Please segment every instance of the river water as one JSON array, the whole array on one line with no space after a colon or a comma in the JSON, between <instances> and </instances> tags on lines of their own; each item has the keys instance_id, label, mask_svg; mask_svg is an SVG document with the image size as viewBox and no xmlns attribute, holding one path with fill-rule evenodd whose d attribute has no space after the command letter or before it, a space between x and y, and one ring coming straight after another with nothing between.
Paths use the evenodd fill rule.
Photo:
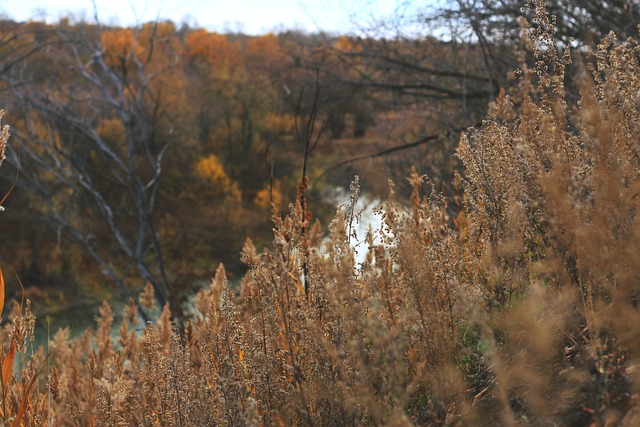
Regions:
<instances>
[{"instance_id":1,"label":"river water","mask_svg":"<svg viewBox=\"0 0 640 427\"><path fill-rule=\"evenodd\" d=\"M352 231L353 237L350 242L355 254L356 268L365 261L368 248L365 238L368 230L371 229L374 236L374 244L379 244L381 240L380 235L380 231L382 224L382 219L380 213L376 210L381 206L381 201L366 193L359 194L353 189L348 191L340 187L336 187L325 196L327 201L333 204L339 209L344 209L347 217L350 216L354 199L354 194L357 199L353 212L354 220L352 224Z\"/></svg>"}]
</instances>

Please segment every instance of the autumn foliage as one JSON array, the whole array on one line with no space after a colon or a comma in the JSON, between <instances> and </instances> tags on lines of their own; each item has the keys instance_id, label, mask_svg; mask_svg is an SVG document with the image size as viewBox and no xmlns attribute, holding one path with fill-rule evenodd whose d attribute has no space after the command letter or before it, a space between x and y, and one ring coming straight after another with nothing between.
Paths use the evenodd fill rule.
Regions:
<instances>
[{"instance_id":1,"label":"autumn foliage","mask_svg":"<svg viewBox=\"0 0 640 427\"><path fill-rule=\"evenodd\" d=\"M233 219L270 206L273 236L270 245L257 245L250 237L243 240L240 258L247 270L234 281L223 265L218 263L212 280L187 299L180 317L168 305L158 306L151 282L137 289L119 314L106 301L100 308L96 327L72 339L70 328L59 329L42 347L33 342L35 319L30 302L12 304L1 325L2 395L0 418L13 425L131 426L274 425L560 425L633 426L638 422L640 341L638 291L640 161L637 136L640 132L640 45L635 39L618 40L612 33L589 52L558 51L544 2L536 2L537 27L524 26L521 61L510 87L502 88L480 125L461 134L455 155L462 167L451 184L458 192L453 198L435 188L434 182L414 169L407 171L408 196L389 181L388 194L377 210L382 223L361 241L351 232L358 219L359 177L352 182L350 203L339 208L327 227L310 222L308 176L300 180L294 204L278 209L288 191L287 174L258 181L247 174L256 156L291 131L290 115L269 110L269 97L249 96L243 79L252 72L230 56L196 48L190 71L229 107L247 115L208 115L216 105L198 104L203 118L220 118L213 126L200 122L197 154L175 153L192 187L186 194L169 188L176 209L189 202L211 215L190 221L204 227L224 215ZM101 117L95 130L116 147L123 139L118 119ZM161 235L180 240L180 218L167 210L160 215ZM192 50L211 35L197 31L191 40ZM232 50L236 42L215 37L212 41ZM221 73L202 73L213 63L222 63ZM0 311L5 300L4 277L0 274ZM186 258L207 245L184 249ZM9 129L3 128L0 145L5 146ZM366 253L362 262L356 262L355 250ZM272 47L275 40L269 36L260 42ZM247 105L261 105L265 110L249 111ZM172 259L181 252L171 247Z\"/></svg>"}]
</instances>

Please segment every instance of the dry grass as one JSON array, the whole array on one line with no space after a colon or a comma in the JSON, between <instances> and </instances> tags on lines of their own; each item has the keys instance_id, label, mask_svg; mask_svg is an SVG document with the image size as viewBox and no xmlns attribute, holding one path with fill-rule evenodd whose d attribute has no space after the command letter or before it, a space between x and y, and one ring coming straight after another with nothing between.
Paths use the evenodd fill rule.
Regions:
<instances>
[{"instance_id":1,"label":"dry grass","mask_svg":"<svg viewBox=\"0 0 640 427\"><path fill-rule=\"evenodd\" d=\"M568 56L557 56L553 50L538 48L534 69L522 68L516 85L494 102L482 127L463 137L458 154L465 167L463 183L466 210L455 219L447 218L446 200L432 193L426 180L413 172L409 178L414 193L406 204L391 193L382 208L381 245L369 236L366 262L356 269L350 238L353 208L339 210L324 240L319 226L310 227L300 205L284 217L274 211L274 249L259 252L248 239L243 249L243 261L251 267L238 289L230 289L221 265L209 288L200 292L194 302L194 315L183 331L172 326L168 308L141 333L134 332L137 320L134 302L127 307L116 337L112 335L114 315L106 304L101 309L97 330L70 341L68 329L57 332L49 356L28 346L34 322L30 309L16 304L3 329L2 419L20 425L122 426L285 425L633 425L639 393L640 315L638 309L640 228L637 217L640 200L640 163L638 137L640 133L640 46L633 40L621 42L610 36L584 64L573 81L580 91L577 100L564 89ZM530 46L553 45L550 35L538 29ZM4 372L14 348L17 355L17 373ZM150 288L140 297L143 307L154 304ZM544 8L537 17L545 24Z\"/></svg>"}]
</instances>

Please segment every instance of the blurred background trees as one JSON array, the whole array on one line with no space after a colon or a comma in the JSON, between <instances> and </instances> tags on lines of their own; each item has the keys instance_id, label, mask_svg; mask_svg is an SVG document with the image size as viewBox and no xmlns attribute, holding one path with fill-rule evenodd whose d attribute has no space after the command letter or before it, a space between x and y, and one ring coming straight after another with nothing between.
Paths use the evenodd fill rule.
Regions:
<instances>
[{"instance_id":1,"label":"blurred background trees","mask_svg":"<svg viewBox=\"0 0 640 427\"><path fill-rule=\"evenodd\" d=\"M15 237L10 256L22 280L40 286L68 287L71 280L81 284L76 291L125 297L150 283L160 304L178 303L200 281L208 280L218 262L226 262L233 274L243 272L238 253L249 234L261 245L270 240L270 202L282 210L293 199L300 166L293 130L295 108L289 98L314 76L307 72L308 81L280 83L288 65L280 37L271 34L253 38L176 27L170 22L149 23L136 28L115 28L83 23L70 24L66 21L55 25L4 23L3 63L0 89L6 98L7 117L14 129L5 176L7 184L19 166L18 196L12 198L6 227Z\"/></svg>"},{"instance_id":2,"label":"blurred background trees","mask_svg":"<svg viewBox=\"0 0 640 427\"><path fill-rule=\"evenodd\" d=\"M479 124L486 113L488 103L495 99L501 87L511 87L518 76L514 72L519 65L523 54L531 56L531 52L523 45L523 35L532 23L536 24L531 1L514 0L454 0L439 2L402 1L393 15L361 27L358 37L343 37L324 45L324 54L296 58L310 68L319 68L324 71L325 83L350 95L350 105L365 105L369 115L374 111L374 121L358 120L357 112L353 112L353 119L365 129L373 124L381 137L364 149L358 146L339 165L355 167L350 172L358 172L370 186L380 176L390 176L407 192L406 171L401 165L414 164L436 184L437 188L454 195L453 172L459 167L453 155L461 131ZM570 44L577 46L593 44L612 31L622 38L639 36L637 26L640 21L640 4L625 0L598 2L587 1L548 0L546 7L553 18L551 22L559 50ZM385 168L385 174L378 173L380 166Z\"/></svg>"},{"instance_id":3,"label":"blurred background trees","mask_svg":"<svg viewBox=\"0 0 640 427\"><path fill-rule=\"evenodd\" d=\"M510 0L461 0L440 3L405 2L395 15L349 35L309 34L294 30L254 37L238 34L220 34L167 22L148 23L129 29L64 19L55 24L0 22L0 88L13 136L2 186L8 188L20 163L19 190L8 200L2 229L12 243L0 249L25 283L99 295L98 301L113 292L123 297L151 282L161 303L178 301L195 286L211 277L218 262L225 262L232 279L244 271L238 255L246 236L251 235L258 247L271 241L270 202L284 210L293 199L303 160L294 133L295 114L306 114L314 103L309 94L299 99L302 88L319 80L317 119L327 121L327 129L310 162L310 208L319 219L326 219L331 201L322 195L337 186L346 187L357 172L366 190L381 196L386 190L388 176L394 179L400 191L408 190L408 165L414 165L450 197L457 193L454 175L459 166L453 154L462 131L481 122L490 101L519 78L515 71L523 54L528 55L521 36L532 16L526 3ZM553 0L548 3L560 49L566 44L587 45L612 29L622 37L637 37L638 3L618 0L601 2Z\"/></svg>"}]
</instances>

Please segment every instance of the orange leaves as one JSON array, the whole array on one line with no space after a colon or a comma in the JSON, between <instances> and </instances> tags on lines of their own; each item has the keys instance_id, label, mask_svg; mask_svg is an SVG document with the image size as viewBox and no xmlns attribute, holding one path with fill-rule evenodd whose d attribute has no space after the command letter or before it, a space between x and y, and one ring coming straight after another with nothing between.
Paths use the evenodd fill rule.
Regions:
<instances>
[{"instance_id":1,"label":"orange leaves","mask_svg":"<svg viewBox=\"0 0 640 427\"><path fill-rule=\"evenodd\" d=\"M37 400L33 406L33 388L48 360L50 353L46 355L44 361L35 371L29 380L20 382L15 380L13 375L16 355L16 352L23 352L19 348L23 344L20 344L20 338L16 337L20 328L15 326L10 346L6 354L2 356L1 391L1 402L0 415L6 423L2 425L8 425L7 421L13 420L13 427L25 426L24 417L27 411L33 412L35 411L42 415L43 409L43 405L38 405ZM0 267L0 315L3 309L5 298L5 293L4 278ZM22 321L26 321L31 316L28 301L25 317ZM19 394L15 395L15 391L11 390L12 386L17 386ZM17 397L17 400L10 398L11 395ZM19 400L20 404L17 408L16 405ZM23 328L21 333L26 333ZM20 311L22 311L22 305L20 305ZM25 370L22 375L25 375Z\"/></svg>"},{"instance_id":2,"label":"orange leaves","mask_svg":"<svg viewBox=\"0 0 640 427\"><path fill-rule=\"evenodd\" d=\"M3 401L2 416L4 417L7 411L4 405L4 397L6 394L7 387L12 377L16 350L16 346L15 337L12 337L11 344L9 349L2 359L2 391ZM4 278L0 267L0 314L1 316L5 300L5 289Z\"/></svg>"},{"instance_id":3,"label":"orange leaves","mask_svg":"<svg viewBox=\"0 0 640 427\"><path fill-rule=\"evenodd\" d=\"M132 29L118 29L110 31L105 31L102 35L101 42L106 61L110 67L123 66L132 59L131 56L134 52L139 58L142 53L143 49L136 41L134 33Z\"/></svg>"},{"instance_id":4,"label":"orange leaves","mask_svg":"<svg viewBox=\"0 0 640 427\"><path fill-rule=\"evenodd\" d=\"M186 46L185 49L186 54L190 57L199 57L206 58L210 56L209 53L211 48L208 42L211 35L204 29L196 31L187 34L185 41Z\"/></svg>"},{"instance_id":5,"label":"orange leaves","mask_svg":"<svg viewBox=\"0 0 640 427\"><path fill-rule=\"evenodd\" d=\"M102 34L101 41L104 51L107 53L118 56L128 56L133 46L134 40L134 34L132 29L117 29L110 31L106 31Z\"/></svg>"},{"instance_id":6,"label":"orange leaves","mask_svg":"<svg viewBox=\"0 0 640 427\"><path fill-rule=\"evenodd\" d=\"M16 342L14 336L11 341L10 347L2 359L2 385L3 407L2 415L4 416L7 412L4 406L4 397L6 394L8 385L12 377L16 351ZM4 278L0 267L0 316L4 307L5 295L5 291ZM16 421L22 417L20 416Z\"/></svg>"},{"instance_id":7,"label":"orange leaves","mask_svg":"<svg viewBox=\"0 0 640 427\"><path fill-rule=\"evenodd\" d=\"M262 36L248 39L246 43L246 54L247 64L251 67L263 70L268 69L272 66L281 62L285 54L285 52L280 43L278 37L273 34L267 34Z\"/></svg>"},{"instance_id":8,"label":"orange leaves","mask_svg":"<svg viewBox=\"0 0 640 427\"><path fill-rule=\"evenodd\" d=\"M253 56L261 55L262 56L274 58L282 54L282 49L279 42L278 37L271 33L265 35L247 40L246 50L248 55Z\"/></svg>"},{"instance_id":9,"label":"orange leaves","mask_svg":"<svg viewBox=\"0 0 640 427\"><path fill-rule=\"evenodd\" d=\"M238 63L238 49L236 43L231 43L226 35L214 33L210 33L205 30L199 30L188 33L185 39L185 53L191 59L200 59L212 66L224 68L230 68Z\"/></svg>"},{"instance_id":10,"label":"orange leaves","mask_svg":"<svg viewBox=\"0 0 640 427\"><path fill-rule=\"evenodd\" d=\"M5 299L5 286L4 279L1 267L0 268L0 316L1 316L4 305Z\"/></svg>"},{"instance_id":11,"label":"orange leaves","mask_svg":"<svg viewBox=\"0 0 640 427\"><path fill-rule=\"evenodd\" d=\"M16 348L15 338L13 338L9 349L7 353L4 357L2 363L2 384L3 390L7 385L13 372L13 368L14 364ZM5 285L3 273L0 267L0 317L4 306L5 298Z\"/></svg>"},{"instance_id":12,"label":"orange leaves","mask_svg":"<svg viewBox=\"0 0 640 427\"><path fill-rule=\"evenodd\" d=\"M165 43L172 39L172 38L176 33L176 28L174 22L169 21L149 23L143 25L139 33L139 39L145 47L151 43L157 44L158 43Z\"/></svg>"},{"instance_id":13,"label":"orange leaves","mask_svg":"<svg viewBox=\"0 0 640 427\"><path fill-rule=\"evenodd\" d=\"M3 359L2 366L2 384L3 388L7 386L12 377L15 358L16 350L16 346L15 339L12 339L10 347L7 353Z\"/></svg>"}]
</instances>

